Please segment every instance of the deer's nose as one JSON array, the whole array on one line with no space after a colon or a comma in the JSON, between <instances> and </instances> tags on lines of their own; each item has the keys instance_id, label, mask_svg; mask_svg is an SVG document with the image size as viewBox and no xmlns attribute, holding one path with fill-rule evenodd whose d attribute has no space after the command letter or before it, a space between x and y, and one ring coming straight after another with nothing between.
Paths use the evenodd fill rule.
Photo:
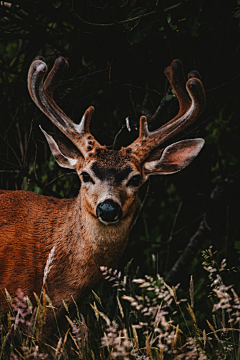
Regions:
<instances>
[{"instance_id":1,"label":"deer's nose","mask_svg":"<svg viewBox=\"0 0 240 360\"><path fill-rule=\"evenodd\" d=\"M118 222L122 216L122 210L120 206L115 202L111 199L108 199L102 202L97 205L96 214L100 221L104 223L111 224Z\"/></svg>"}]
</instances>

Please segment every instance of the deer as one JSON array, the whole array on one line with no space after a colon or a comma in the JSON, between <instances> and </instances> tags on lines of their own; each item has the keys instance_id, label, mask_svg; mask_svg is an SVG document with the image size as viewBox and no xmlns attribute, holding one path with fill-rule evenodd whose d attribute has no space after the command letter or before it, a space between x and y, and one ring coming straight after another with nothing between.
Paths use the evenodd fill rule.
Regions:
<instances>
[{"instance_id":1,"label":"deer","mask_svg":"<svg viewBox=\"0 0 240 360\"><path fill-rule=\"evenodd\" d=\"M64 141L56 139L41 128L56 161L61 167L75 170L80 179L81 185L78 195L74 198L56 198L22 190L0 190L0 305L6 312L8 308L4 294L5 288L12 298L19 287L30 298L41 292L45 267L50 251L55 249L52 261L52 267L46 281L47 292L55 309L56 317L60 316L64 311L63 300L68 307L73 306L73 299L79 304L92 288L102 280L101 266L110 268L116 265L127 245L130 230L136 209L139 189L151 175L166 175L176 173L188 166L199 153L205 142L202 138L180 140L165 147L164 144L199 118L205 107L206 102L204 89L198 71L191 71L186 82L181 61L176 59L166 68L164 72L179 101L179 111L177 115L154 131L149 131L147 117L141 116L139 122L139 133L137 139L119 150L110 149L100 144L90 132L89 127L94 110L93 106L88 107L79 124L72 121L54 101L53 94L68 66L67 60L61 56L56 60L46 79L47 67L44 58L38 56L30 65L27 82L29 93L34 103L71 142L74 146L68 147Z\"/></svg>"}]
</instances>

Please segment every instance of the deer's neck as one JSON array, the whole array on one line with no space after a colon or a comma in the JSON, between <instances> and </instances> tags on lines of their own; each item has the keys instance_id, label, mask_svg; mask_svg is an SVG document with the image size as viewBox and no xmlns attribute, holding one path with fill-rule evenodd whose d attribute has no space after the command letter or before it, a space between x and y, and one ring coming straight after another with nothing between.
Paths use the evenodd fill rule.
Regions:
<instances>
[{"instance_id":1,"label":"deer's neck","mask_svg":"<svg viewBox=\"0 0 240 360\"><path fill-rule=\"evenodd\" d=\"M81 230L84 235L82 241L84 242L84 246L91 249L93 257L95 261L99 260L103 266L114 266L117 262L121 256L126 246L128 239L131 224L132 220L135 210L135 206L134 204L132 211L129 211L128 215L122 219L118 223L111 225L106 225L100 222L98 218L88 211L81 211L79 215L80 219L79 223L81 224ZM80 195L76 201L76 212L79 208L79 204L82 208L86 209L86 205L82 204ZM81 259L80 251L78 253ZM79 243L80 247L83 246Z\"/></svg>"},{"instance_id":2,"label":"deer's neck","mask_svg":"<svg viewBox=\"0 0 240 360\"><path fill-rule=\"evenodd\" d=\"M59 226L59 231L54 233L54 241L48 245L48 251L55 245L55 257L60 265L61 269L53 264L49 277L48 282L51 289L50 297L57 307L61 306L63 300L69 304L71 301L72 297L77 301L81 299L102 277L100 269L100 266L112 267L116 265L126 246L133 214L131 213L119 222L113 225L104 225L94 216L86 211L82 211L81 197L79 195L68 207L66 214ZM66 297L62 299L61 294Z\"/></svg>"},{"instance_id":3,"label":"deer's neck","mask_svg":"<svg viewBox=\"0 0 240 360\"><path fill-rule=\"evenodd\" d=\"M98 218L87 211L81 210L84 208L80 195L71 202L64 204L59 204L59 212L56 220L55 220L52 237L50 237L51 241L47 245L48 252L54 246L57 248L61 248L67 255L75 257L75 261L84 261L83 256L83 252L85 253L86 249L91 250L92 256L100 256L102 259L109 258L111 263L116 262L121 255L126 245L133 216L135 210L135 206L129 214L116 224L110 225L106 225L99 221ZM115 253L117 254L115 258Z\"/></svg>"}]
</instances>

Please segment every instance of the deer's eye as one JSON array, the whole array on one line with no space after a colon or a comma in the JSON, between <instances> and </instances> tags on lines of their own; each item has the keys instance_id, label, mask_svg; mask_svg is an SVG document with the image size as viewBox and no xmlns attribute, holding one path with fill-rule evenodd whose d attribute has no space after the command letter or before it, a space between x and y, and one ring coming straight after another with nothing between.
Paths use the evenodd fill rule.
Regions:
<instances>
[{"instance_id":1,"label":"deer's eye","mask_svg":"<svg viewBox=\"0 0 240 360\"><path fill-rule=\"evenodd\" d=\"M138 187L141 179L141 176L140 175L136 175L132 177L129 181L127 185L127 186L131 186Z\"/></svg>"},{"instance_id":2,"label":"deer's eye","mask_svg":"<svg viewBox=\"0 0 240 360\"><path fill-rule=\"evenodd\" d=\"M84 183L89 182L95 183L94 182L89 174L85 172L84 172L80 175L82 175L83 182L86 182Z\"/></svg>"}]
</instances>

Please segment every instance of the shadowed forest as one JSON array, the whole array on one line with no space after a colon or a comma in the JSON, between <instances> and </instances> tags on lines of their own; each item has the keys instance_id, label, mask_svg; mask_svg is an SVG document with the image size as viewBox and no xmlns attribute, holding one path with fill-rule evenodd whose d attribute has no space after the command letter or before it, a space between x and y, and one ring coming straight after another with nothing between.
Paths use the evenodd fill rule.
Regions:
<instances>
[{"instance_id":1,"label":"shadowed forest","mask_svg":"<svg viewBox=\"0 0 240 360\"><path fill-rule=\"evenodd\" d=\"M163 71L175 59L182 60L185 76L194 69L199 72L205 89L207 103L205 111L195 123L170 141L199 137L205 139L205 146L195 160L184 170L173 175L151 177L140 190L139 202L127 247L115 271L106 269L103 275L108 278L79 306L78 319L69 321L70 330L52 342L49 354L43 344L44 322L44 293L38 304L42 310L36 331L30 335L26 329L12 330L10 316L7 327L0 323L0 359L56 358L63 359L240 359L239 321L240 231L239 190L240 170L240 1L229 0L220 5L218 1L191 0L148 0L77 1L65 0L21 0L0 4L0 189L25 190L59 198L77 196L81 183L76 173L58 166L38 125L59 137L60 132L36 106L30 98L27 88L27 75L30 64L37 55L43 56L50 70L57 57L62 56L68 60L69 67L54 94L55 101L74 122L79 123L84 112L91 104L95 108L90 131L99 142L117 150L137 139L140 115L147 116L150 130L158 128L178 113L178 101ZM166 323L156 318L160 308L165 310ZM178 299L186 299L175 320L174 306L180 310L180 301L176 301L176 292ZM142 320L141 301L148 303L144 305L149 320ZM19 301L28 306L24 295L19 293ZM159 288L165 294L156 300ZM154 332L160 335L162 348ZM173 299L171 305L166 293Z\"/></svg>"}]
</instances>

